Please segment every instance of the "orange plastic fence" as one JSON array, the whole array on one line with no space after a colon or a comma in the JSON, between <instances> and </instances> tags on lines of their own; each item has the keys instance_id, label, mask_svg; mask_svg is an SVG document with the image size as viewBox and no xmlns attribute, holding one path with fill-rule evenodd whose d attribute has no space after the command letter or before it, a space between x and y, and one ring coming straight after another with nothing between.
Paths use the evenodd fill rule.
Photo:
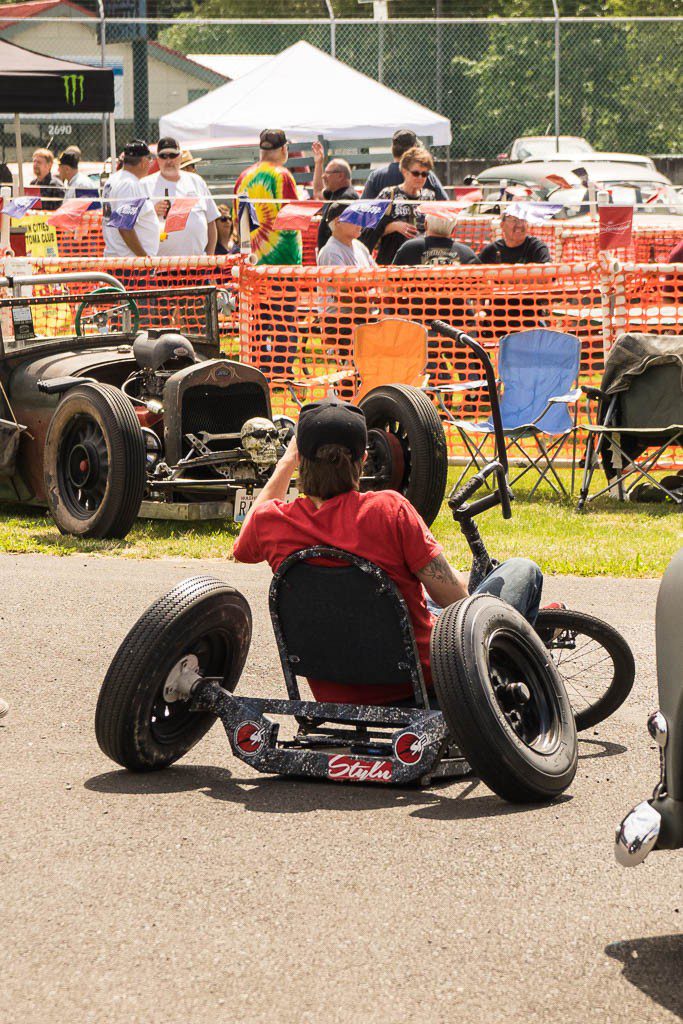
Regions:
<instances>
[{"instance_id":1,"label":"orange plastic fence","mask_svg":"<svg viewBox=\"0 0 683 1024\"><path fill-rule=\"evenodd\" d=\"M101 258L97 259L69 258L29 258L34 274L43 273L56 274L61 273L91 271L112 274L129 290L163 290L169 294L162 301L158 295L152 299L141 296L138 301L143 323L161 326L165 321L172 322L180 329L196 330L200 313L192 312L193 306L183 299L174 303L174 289L202 286L217 286L236 298L237 281L232 272L239 258L235 256L212 257L204 256L183 258ZM33 294L46 296L63 295L65 301L34 310L34 323L42 334L58 336L74 332L76 312L82 301L71 298L85 294L104 285L100 283L76 282L33 286ZM236 313L224 308L219 314L219 327L222 337L233 340L237 331ZM88 316L94 312L94 308L88 310Z\"/></svg>"},{"instance_id":2,"label":"orange plastic fence","mask_svg":"<svg viewBox=\"0 0 683 1024\"><path fill-rule=\"evenodd\" d=\"M573 224L569 221L552 221L531 227L531 233L543 240L548 246L552 260L560 262L583 262L597 259L599 254L599 234L597 224ZM634 228L631 245L625 249L619 250L616 254L621 260L642 263L656 263L665 261L673 247L681 239L681 231L676 229L654 228L640 225ZM459 218L454 234L455 239L469 245L477 254L489 242L500 236L500 216L480 216Z\"/></svg>"},{"instance_id":3,"label":"orange plastic fence","mask_svg":"<svg viewBox=\"0 0 683 1024\"><path fill-rule=\"evenodd\" d=\"M580 382L600 382L606 352L619 334L629 330L677 334L679 320L683 319L683 265L625 266L603 259L602 263L507 267L480 267L378 268L374 269L240 266L240 358L260 367L269 376L298 378L336 372L351 363L355 326L395 315L427 325L434 318L441 319L476 336L496 360L499 340L506 334L541 326L577 335L582 340ZM428 368L433 383L467 382L480 376L478 364L449 340L434 334L428 340ZM450 399L454 413L468 419L487 415L487 407L477 392L465 392ZM291 413L296 411L287 391L277 392L276 401ZM337 388L344 397L354 392L353 380ZM457 453L456 435L450 432L451 453Z\"/></svg>"}]
</instances>

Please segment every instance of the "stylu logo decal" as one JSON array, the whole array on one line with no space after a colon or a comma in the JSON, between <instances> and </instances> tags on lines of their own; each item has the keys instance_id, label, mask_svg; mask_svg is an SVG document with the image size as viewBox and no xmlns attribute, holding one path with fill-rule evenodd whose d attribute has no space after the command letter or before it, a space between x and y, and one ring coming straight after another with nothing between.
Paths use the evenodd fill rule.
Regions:
<instances>
[{"instance_id":1,"label":"stylu logo decal","mask_svg":"<svg viewBox=\"0 0 683 1024\"><path fill-rule=\"evenodd\" d=\"M242 722L235 730L234 735L234 742L236 747L243 753L249 755L257 753L261 748L265 741L265 729L253 721Z\"/></svg>"},{"instance_id":2,"label":"stylu logo decal","mask_svg":"<svg viewBox=\"0 0 683 1024\"><path fill-rule=\"evenodd\" d=\"M357 782L371 782L386 783L392 780L392 761L386 761L358 759L344 755L336 755L328 759L328 775L329 779Z\"/></svg>"}]
</instances>

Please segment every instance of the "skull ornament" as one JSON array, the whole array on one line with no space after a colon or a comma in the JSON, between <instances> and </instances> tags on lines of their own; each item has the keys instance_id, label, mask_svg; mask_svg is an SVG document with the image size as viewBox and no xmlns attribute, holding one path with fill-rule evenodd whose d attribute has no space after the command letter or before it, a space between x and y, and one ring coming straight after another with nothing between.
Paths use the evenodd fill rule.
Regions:
<instances>
[{"instance_id":1,"label":"skull ornament","mask_svg":"<svg viewBox=\"0 0 683 1024\"><path fill-rule=\"evenodd\" d=\"M273 422L263 417L254 417L247 420L241 428L241 445L248 457L260 472L274 467L277 462L277 446L280 439L280 432Z\"/></svg>"}]
</instances>

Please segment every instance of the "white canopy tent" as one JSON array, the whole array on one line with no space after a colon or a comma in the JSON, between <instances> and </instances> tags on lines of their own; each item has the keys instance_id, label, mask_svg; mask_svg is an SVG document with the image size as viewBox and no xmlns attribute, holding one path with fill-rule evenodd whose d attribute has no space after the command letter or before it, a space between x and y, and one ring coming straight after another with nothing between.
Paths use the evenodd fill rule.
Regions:
<instances>
[{"instance_id":1,"label":"white canopy tent","mask_svg":"<svg viewBox=\"0 0 683 1024\"><path fill-rule=\"evenodd\" d=\"M448 145L451 140L451 127L448 119L377 82L304 41L300 41L238 79L227 83L189 104L160 118L160 134L174 136L183 144L211 137L223 139L235 145L257 144L260 131L266 127L283 128L292 142L304 142L322 136L329 141L388 138L397 127L413 129L419 137L431 137L434 146Z\"/></svg>"}]
</instances>

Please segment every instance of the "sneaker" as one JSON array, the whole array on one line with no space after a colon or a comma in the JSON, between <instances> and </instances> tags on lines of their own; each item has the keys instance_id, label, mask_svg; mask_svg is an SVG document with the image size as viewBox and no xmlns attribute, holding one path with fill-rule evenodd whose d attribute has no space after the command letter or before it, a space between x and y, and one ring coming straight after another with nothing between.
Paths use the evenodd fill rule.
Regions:
<instances>
[{"instance_id":1,"label":"sneaker","mask_svg":"<svg viewBox=\"0 0 683 1024\"><path fill-rule=\"evenodd\" d=\"M542 610L566 610L568 606L565 602L561 601L555 601L542 606Z\"/></svg>"},{"instance_id":2,"label":"sneaker","mask_svg":"<svg viewBox=\"0 0 683 1024\"><path fill-rule=\"evenodd\" d=\"M9 710L9 704L4 700L0 697L0 719L4 718L8 714Z\"/></svg>"}]
</instances>

